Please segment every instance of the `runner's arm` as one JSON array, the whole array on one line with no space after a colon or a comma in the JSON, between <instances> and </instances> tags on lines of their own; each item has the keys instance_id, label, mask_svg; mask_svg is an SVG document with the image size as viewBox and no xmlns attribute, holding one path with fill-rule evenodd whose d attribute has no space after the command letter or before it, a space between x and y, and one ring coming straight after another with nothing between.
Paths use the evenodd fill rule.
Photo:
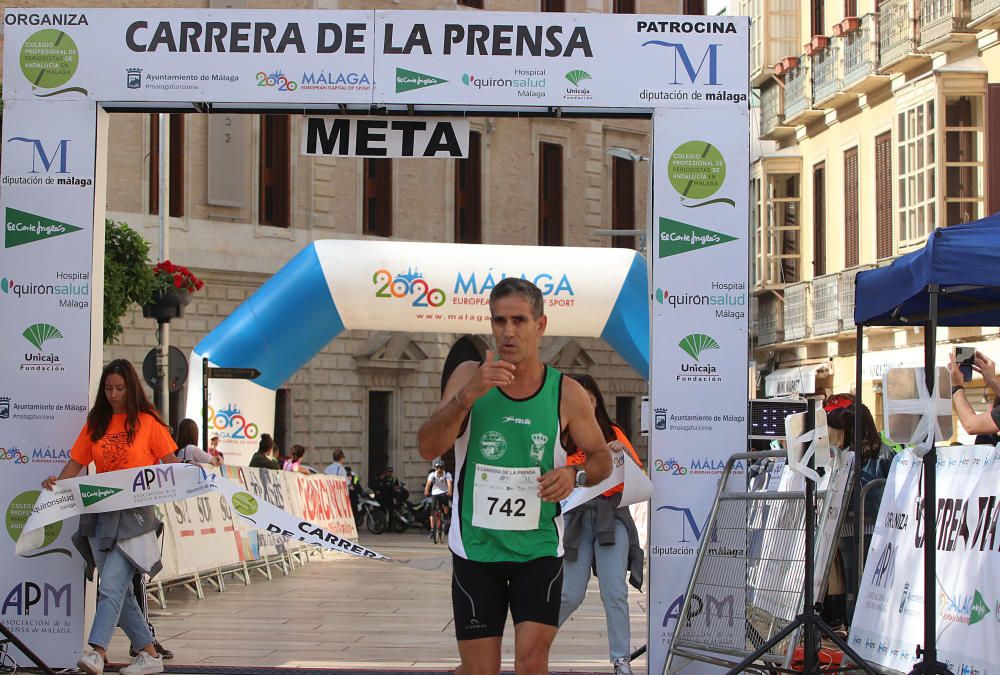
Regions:
<instances>
[{"instance_id":1,"label":"runner's arm","mask_svg":"<svg viewBox=\"0 0 1000 675\"><path fill-rule=\"evenodd\" d=\"M610 475L612 468L611 453L598 424L589 398L581 385L568 377L564 377L562 401L560 407L560 418L567 420L569 433L586 457L583 465L557 467L539 478L540 485L539 496L546 501L560 501L570 494L575 486L576 472L581 469L587 472L586 486L596 485Z\"/></svg>"},{"instance_id":2,"label":"runner's arm","mask_svg":"<svg viewBox=\"0 0 1000 675\"><path fill-rule=\"evenodd\" d=\"M443 393L442 400L432 414L421 426L418 432L419 452L422 458L431 460L443 454L452 447L474 402L495 386L509 384L513 379L514 365L504 361L494 359L492 352L488 350L483 363L468 361L459 365L450 377Z\"/></svg>"}]
</instances>

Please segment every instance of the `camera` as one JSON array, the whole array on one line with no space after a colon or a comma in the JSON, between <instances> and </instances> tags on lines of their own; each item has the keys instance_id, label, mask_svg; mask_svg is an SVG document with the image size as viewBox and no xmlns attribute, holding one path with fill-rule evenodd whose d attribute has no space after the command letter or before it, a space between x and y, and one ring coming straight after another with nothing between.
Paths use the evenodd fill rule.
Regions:
<instances>
[{"instance_id":1,"label":"camera","mask_svg":"<svg viewBox=\"0 0 1000 675\"><path fill-rule=\"evenodd\" d=\"M974 347L958 346L955 350L955 359L963 376L964 381L971 381L973 372L973 365L976 351Z\"/></svg>"}]
</instances>

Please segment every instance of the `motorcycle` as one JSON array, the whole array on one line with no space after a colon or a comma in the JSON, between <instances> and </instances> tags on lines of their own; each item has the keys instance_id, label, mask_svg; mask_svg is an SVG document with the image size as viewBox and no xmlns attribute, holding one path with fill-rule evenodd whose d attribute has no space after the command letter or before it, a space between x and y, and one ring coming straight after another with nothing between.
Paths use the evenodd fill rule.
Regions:
<instances>
[{"instance_id":1,"label":"motorcycle","mask_svg":"<svg viewBox=\"0 0 1000 675\"><path fill-rule=\"evenodd\" d=\"M358 498L358 510L356 516L356 524L359 528L363 521L369 532L376 535L384 532L388 525L388 520L386 512L375 498L375 493L370 489L361 489Z\"/></svg>"}]
</instances>

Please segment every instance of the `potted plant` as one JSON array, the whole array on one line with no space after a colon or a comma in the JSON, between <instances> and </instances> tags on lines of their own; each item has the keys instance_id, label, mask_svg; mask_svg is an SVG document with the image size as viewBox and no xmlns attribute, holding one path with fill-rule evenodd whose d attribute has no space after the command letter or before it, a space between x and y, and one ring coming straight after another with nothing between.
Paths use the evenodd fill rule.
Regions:
<instances>
[{"instance_id":1,"label":"potted plant","mask_svg":"<svg viewBox=\"0 0 1000 675\"><path fill-rule=\"evenodd\" d=\"M787 70L784 65L784 61L778 61L774 66L774 74L777 76L782 76Z\"/></svg>"},{"instance_id":2,"label":"potted plant","mask_svg":"<svg viewBox=\"0 0 1000 675\"><path fill-rule=\"evenodd\" d=\"M783 67L786 72L798 66L799 60L797 56L788 56L783 58L781 62Z\"/></svg>"},{"instance_id":3,"label":"potted plant","mask_svg":"<svg viewBox=\"0 0 1000 675\"><path fill-rule=\"evenodd\" d=\"M133 230L125 223L106 219L105 228L104 291L104 313L103 340L105 344L113 344L123 332L121 322L133 303L141 305L151 297L155 285L152 269L148 259L149 245L140 234Z\"/></svg>"},{"instance_id":4,"label":"potted plant","mask_svg":"<svg viewBox=\"0 0 1000 675\"><path fill-rule=\"evenodd\" d=\"M811 56L827 47L829 43L829 37L824 35L815 35L810 42L803 45L803 50L807 55Z\"/></svg>"},{"instance_id":5,"label":"potted plant","mask_svg":"<svg viewBox=\"0 0 1000 675\"><path fill-rule=\"evenodd\" d=\"M839 22L832 25L832 33L833 37L843 37L844 33L843 28L843 22Z\"/></svg>"},{"instance_id":6,"label":"potted plant","mask_svg":"<svg viewBox=\"0 0 1000 675\"><path fill-rule=\"evenodd\" d=\"M171 319L183 316L183 309L190 301L191 295L199 290L204 286L204 282L199 279L184 266L176 265L167 259L156 264L152 269L155 285L155 290L151 300L143 305L143 316L147 318L153 318L160 322L167 322Z\"/></svg>"},{"instance_id":7,"label":"potted plant","mask_svg":"<svg viewBox=\"0 0 1000 675\"><path fill-rule=\"evenodd\" d=\"M860 28L860 18L855 16L851 16L849 17L845 17L840 24L840 28L843 35L846 35Z\"/></svg>"}]
</instances>

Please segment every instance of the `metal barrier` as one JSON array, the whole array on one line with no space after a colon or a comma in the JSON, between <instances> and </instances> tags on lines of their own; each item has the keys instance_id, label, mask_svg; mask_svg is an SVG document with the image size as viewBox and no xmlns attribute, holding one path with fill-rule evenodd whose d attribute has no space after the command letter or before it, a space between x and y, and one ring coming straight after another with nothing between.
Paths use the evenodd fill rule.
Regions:
<instances>
[{"instance_id":1,"label":"metal barrier","mask_svg":"<svg viewBox=\"0 0 1000 675\"><path fill-rule=\"evenodd\" d=\"M725 466L675 630L664 672L670 672L674 657L681 657L733 668L787 626L802 611L805 564L805 502L802 479L784 466L785 451L740 453L730 457ZM817 518L815 598L821 599L848 503L853 454L847 452L841 466L828 471L817 487ZM800 633L796 630L764 656L764 663L788 668ZM766 470L766 479L748 487L742 476L732 477L733 466L739 461L746 465L748 481L756 466L758 478ZM782 465L781 475L765 466L768 462ZM731 487L731 477L743 484Z\"/></svg>"}]
</instances>

